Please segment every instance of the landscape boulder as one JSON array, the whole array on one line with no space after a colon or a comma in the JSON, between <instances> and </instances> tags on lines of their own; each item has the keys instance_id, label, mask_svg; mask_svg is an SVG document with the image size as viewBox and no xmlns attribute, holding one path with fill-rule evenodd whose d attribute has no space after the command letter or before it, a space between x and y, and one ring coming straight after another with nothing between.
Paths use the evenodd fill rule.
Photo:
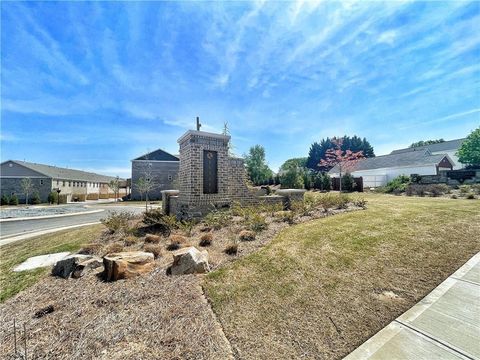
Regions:
<instances>
[{"instance_id":1,"label":"landscape boulder","mask_svg":"<svg viewBox=\"0 0 480 360\"><path fill-rule=\"evenodd\" d=\"M56 253L37 256L31 257L25 261L14 268L13 271L16 272L22 271L31 270L43 267L48 267L53 265L59 261L67 257L71 252L62 252L60 253Z\"/></svg>"},{"instance_id":2,"label":"landscape boulder","mask_svg":"<svg viewBox=\"0 0 480 360\"><path fill-rule=\"evenodd\" d=\"M174 252L172 257L174 258L173 263L171 267L171 275L177 275L199 273L204 273L209 271L208 256L208 251L200 251L194 247L187 247Z\"/></svg>"},{"instance_id":3,"label":"landscape boulder","mask_svg":"<svg viewBox=\"0 0 480 360\"><path fill-rule=\"evenodd\" d=\"M68 278L76 269L79 264L85 261L89 260L94 257L90 255L74 254L75 255L70 255L59 261L55 263L52 269L52 275L64 278Z\"/></svg>"},{"instance_id":4,"label":"landscape boulder","mask_svg":"<svg viewBox=\"0 0 480 360\"><path fill-rule=\"evenodd\" d=\"M103 258L104 270L104 279L107 281L115 281L121 279L126 279L152 271L155 267L154 260L154 256L152 253L137 251L130 252L123 252L108 254Z\"/></svg>"},{"instance_id":5,"label":"landscape boulder","mask_svg":"<svg viewBox=\"0 0 480 360\"><path fill-rule=\"evenodd\" d=\"M72 273L72 278L79 278L89 273L93 272L97 273L103 271L103 262L101 258L100 258L95 257L90 259L83 261L79 263L78 264Z\"/></svg>"}]
</instances>

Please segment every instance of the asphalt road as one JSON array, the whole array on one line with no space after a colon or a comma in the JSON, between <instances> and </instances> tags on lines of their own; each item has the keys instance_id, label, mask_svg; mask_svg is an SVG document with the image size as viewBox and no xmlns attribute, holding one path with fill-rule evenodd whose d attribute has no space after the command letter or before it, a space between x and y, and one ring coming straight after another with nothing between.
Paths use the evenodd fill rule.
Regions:
<instances>
[{"instance_id":1,"label":"asphalt road","mask_svg":"<svg viewBox=\"0 0 480 360\"><path fill-rule=\"evenodd\" d=\"M5 238L45 230L60 228L68 226L86 224L100 221L100 219L104 218L112 211L128 211L134 213L140 213L144 211L144 207L128 206L103 205L98 205L91 206L91 210L105 209L103 210L105 211L93 213L61 217L56 217L44 219L23 220L4 222L0 223L0 237Z\"/></svg>"}]
</instances>

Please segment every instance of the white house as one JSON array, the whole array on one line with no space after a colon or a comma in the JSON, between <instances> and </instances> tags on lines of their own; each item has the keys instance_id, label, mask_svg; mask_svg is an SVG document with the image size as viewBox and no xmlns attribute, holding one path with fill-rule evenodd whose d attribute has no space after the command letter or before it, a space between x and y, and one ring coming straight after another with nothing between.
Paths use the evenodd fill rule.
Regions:
<instances>
[{"instance_id":1,"label":"white house","mask_svg":"<svg viewBox=\"0 0 480 360\"><path fill-rule=\"evenodd\" d=\"M461 163L460 163L456 154L462 144L465 140L465 138L461 138L463 139L458 139L446 141L439 143L411 148L400 149L392 151L391 154L397 154L409 152L416 152L418 151L423 152L427 149L434 155L447 154L453 162L453 169L455 170L463 168L465 166Z\"/></svg>"},{"instance_id":2,"label":"white house","mask_svg":"<svg viewBox=\"0 0 480 360\"><path fill-rule=\"evenodd\" d=\"M413 174L424 175L437 175L439 170L452 170L455 164L448 154L432 154L427 148L422 151L412 151L398 152L376 157L362 159L348 167L348 169L342 169L342 174L348 172L355 177L363 177L363 181L364 187L376 187L385 185L394 178L400 175L405 175L409 176ZM328 172L331 177L339 177L339 167L337 165Z\"/></svg>"}]
</instances>

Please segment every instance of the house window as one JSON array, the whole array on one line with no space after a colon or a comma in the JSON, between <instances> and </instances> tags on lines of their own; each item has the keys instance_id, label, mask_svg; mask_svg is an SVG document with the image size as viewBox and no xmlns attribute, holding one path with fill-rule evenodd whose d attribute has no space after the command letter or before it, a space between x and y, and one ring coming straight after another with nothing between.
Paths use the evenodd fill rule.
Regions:
<instances>
[{"instance_id":1,"label":"house window","mask_svg":"<svg viewBox=\"0 0 480 360\"><path fill-rule=\"evenodd\" d=\"M44 182L41 178L40 183L41 186L42 184L43 186Z\"/></svg>"},{"instance_id":2,"label":"house window","mask_svg":"<svg viewBox=\"0 0 480 360\"><path fill-rule=\"evenodd\" d=\"M71 186L71 182L69 180L68 184L69 188Z\"/></svg>"},{"instance_id":3,"label":"house window","mask_svg":"<svg viewBox=\"0 0 480 360\"><path fill-rule=\"evenodd\" d=\"M59 186L59 180L57 178L56 185Z\"/></svg>"},{"instance_id":4,"label":"house window","mask_svg":"<svg viewBox=\"0 0 480 360\"><path fill-rule=\"evenodd\" d=\"M172 181L173 177L170 173L168 176L168 180L171 181Z\"/></svg>"},{"instance_id":5,"label":"house window","mask_svg":"<svg viewBox=\"0 0 480 360\"><path fill-rule=\"evenodd\" d=\"M66 182L64 180L62 183L63 185L61 186L65 186Z\"/></svg>"}]
</instances>

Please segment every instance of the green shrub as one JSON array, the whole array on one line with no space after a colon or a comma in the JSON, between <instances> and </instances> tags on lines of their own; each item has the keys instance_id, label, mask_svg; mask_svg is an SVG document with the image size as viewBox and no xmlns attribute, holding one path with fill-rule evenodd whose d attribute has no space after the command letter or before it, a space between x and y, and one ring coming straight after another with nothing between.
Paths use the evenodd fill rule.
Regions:
<instances>
[{"instance_id":1,"label":"green shrub","mask_svg":"<svg viewBox=\"0 0 480 360\"><path fill-rule=\"evenodd\" d=\"M5 194L1 196L1 205L7 205L9 204L9 200L10 200L8 196Z\"/></svg>"},{"instance_id":2,"label":"green shrub","mask_svg":"<svg viewBox=\"0 0 480 360\"><path fill-rule=\"evenodd\" d=\"M48 203L52 204L56 204L58 201L58 193L55 191L53 191L49 193L48 198Z\"/></svg>"},{"instance_id":3,"label":"green shrub","mask_svg":"<svg viewBox=\"0 0 480 360\"><path fill-rule=\"evenodd\" d=\"M249 212L248 211L246 218L244 219L244 223L248 229L255 232L259 232L267 228L267 225L265 217L260 213L253 210Z\"/></svg>"},{"instance_id":4,"label":"green shrub","mask_svg":"<svg viewBox=\"0 0 480 360\"><path fill-rule=\"evenodd\" d=\"M390 193L400 193L405 191L407 187L410 183L410 177L409 177L405 175L401 175L388 182L385 188L385 192Z\"/></svg>"},{"instance_id":5,"label":"green shrub","mask_svg":"<svg viewBox=\"0 0 480 360\"><path fill-rule=\"evenodd\" d=\"M295 215L293 211L287 210L285 211L280 211L276 213L275 212L275 217L276 221L285 222L289 224L294 224L295 220Z\"/></svg>"},{"instance_id":6,"label":"green shrub","mask_svg":"<svg viewBox=\"0 0 480 360\"><path fill-rule=\"evenodd\" d=\"M195 224L195 221L193 220L183 220L178 222L177 221L178 228L185 233L186 236L190 237L192 234L193 229Z\"/></svg>"},{"instance_id":7,"label":"green shrub","mask_svg":"<svg viewBox=\"0 0 480 360\"><path fill-rule=\"evenodd\" d=\"M41 200L40 195L38 191L34 191L30 200L31 204L32 204L36 205L41 203Z\"/></svg>"},{"instance_id":8,"label":"green shrub","mask_svg":"<svg viewBox=\"0 0 480 360\"><path fill-rule=\"evenodd\" d=\"M112 234L115 233L127 234L130 230L129 225L129 220L133 219L133 214L129 212L121 212L111 211L107 217L100 220L101 223L107 227Z\"/></svg>"},{"instance_id":9,"label":"green shrub","mask_svg":"<svg viewBox=\"0 0 480 360\"><path fill-rule=\"evenodd\" d=\"M173 215L165 215L161 209L152 209L144 212L142 222L147 226L155 229L167 236L171 234L172 230L177 229L179 224L175 216Z\"/></svg>"},{"instance_id":10,"label":"green shrub","mask_svg":"<svg viewBox=\"0 0 480 360\"><path fill-rule=\"evenodd\" d=\"M301 216L310 216L311 214L315 209L316 202L310 197L304 197L306 198L302 201L293 201L290 206L291 210L295 213Z\"/></svg>"},{"instance_id":11,"label":"green shrub","mask_svg":"<svg viewBox=\"0 0 480 360\"><path fill-rule=\"evenodd\" d=\"M422 177L420 176L422 175L416 174L411 174L410 177L410 182L413 183L418 183L420 182Z\"/></svg>"},{"instance_id":12,"label":"green shrub","mask_svg":"<svg viewBox=\"0 0 480 360\"><path fill-rule=\"evenodd\" d=\"M342 184L342 191L351 192L355 190L356 186L356 184L354 178L350 173L345 173L347 174L343 175L341 180Z\"/></svg>"},{"instance_id":13,"label":"green shrub","mask_svg":"<svg viewBox=\"0 0 480 360\"><path fill-rule=\"evenodd\" d=\"M282 188L303 189L304 187L304 182L303 173L302 169L294 165L291 165L281 174L280 179L280 183Z\"/></svg>"},{"instance_id":14,"label":"green shrub","mask_svg":"<svg viewBox=\"0 0 480 360\"><path fill-rule=\"evenodd\" d=\"M346 194L338 194L329 193L325 194L319 194L316 200L315 199L316 206L321 207L325 210L337 208L337 209L346 208L349 202L351 202L351 198Z\"/></svg>"},{"instance_id":15,"label":"green shrub","mask_svg":"<svg viewBox=\"0 0 480 360\"><path fill-rule=\"evenodd\" d=\"M18 197L14 194L12 194L9 199L9 205L17 205L19 204Z\"/></svg>"},{"instance_id":16,"label":"green shrub","mask_svg":"<svg viewBox=\"0 0 480 360\"><path fill-rule=\"evenodd\" d=\"M217 210L215 209L207 214L204 218L203 220L206 226L212 228L216 230L218 230L227 226L231 223L232 217L232 215L230 211L224 210Z\"/></svg>"}]
</instances>

